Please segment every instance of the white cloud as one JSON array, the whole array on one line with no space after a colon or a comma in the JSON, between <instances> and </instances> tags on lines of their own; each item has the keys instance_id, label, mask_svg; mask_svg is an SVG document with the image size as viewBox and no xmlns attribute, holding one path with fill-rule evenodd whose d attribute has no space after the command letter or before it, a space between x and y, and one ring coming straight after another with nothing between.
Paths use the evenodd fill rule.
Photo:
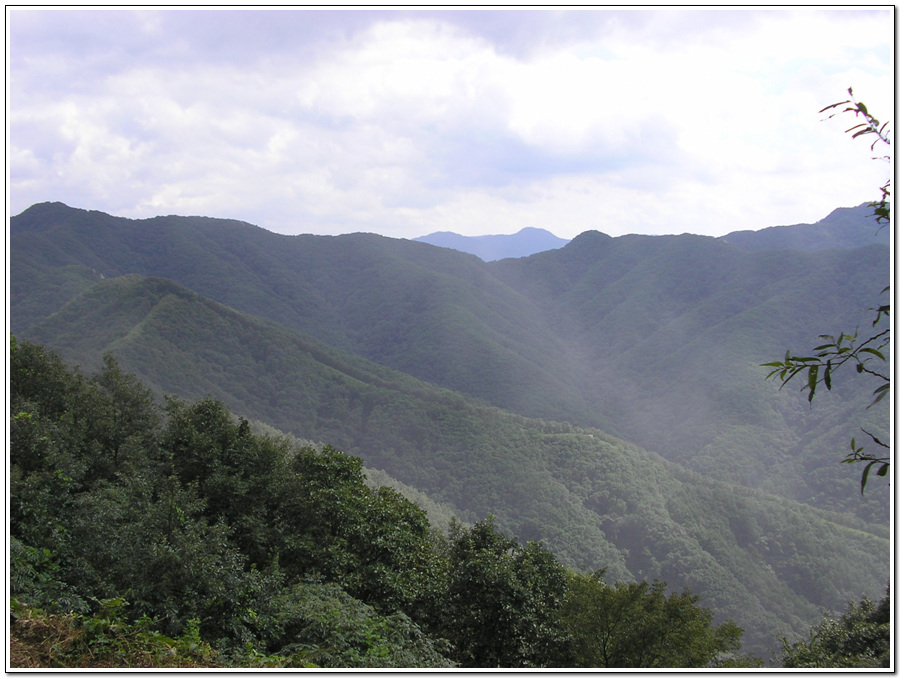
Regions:
<instances>
[{"instance_id":1,"label":"white cloud","mask_svg":"<svg viewBox=\"0 0 900 678\"><path fill-rule=\"evenodd\" d=\"M866 147L843 134L843 121L822 122L817 110L841 98L850 84L874 111L893 111L891 12L732 11L440 12L13 12L10 72L10 191L13 214L43 199L135 217L177 212L240 218L274 230L332 233L366 229L409 238L437 229L466 233L513 232L525 226L542 226L568 237L591 227L610 232L715 232L818 219L834 208L874 198L887 167L867 160Z\"/></svg>"}]
</instances>

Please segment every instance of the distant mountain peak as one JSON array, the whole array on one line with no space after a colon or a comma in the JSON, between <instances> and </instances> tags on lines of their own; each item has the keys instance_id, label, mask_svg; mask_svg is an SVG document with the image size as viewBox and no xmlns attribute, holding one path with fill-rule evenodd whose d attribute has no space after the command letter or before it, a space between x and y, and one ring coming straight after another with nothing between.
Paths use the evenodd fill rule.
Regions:
<instances>
[{"instance_id":1,"label":"distant mountain peak","mask_svg":"<svg viewBox=\"0 0 900 678\"><path fill-rule=\"evenodd\" d=\"M418 242L422 242L436 246L449 248L475 255L485 261L493 261L506 258L520 258L548 250L557 249L566 245L570 241L558 237L544 229L533 227L526 227L514 234L507 234L472 236L465 236L447 231L436 232L413 239Z\"/></svg>"}]
</instances>

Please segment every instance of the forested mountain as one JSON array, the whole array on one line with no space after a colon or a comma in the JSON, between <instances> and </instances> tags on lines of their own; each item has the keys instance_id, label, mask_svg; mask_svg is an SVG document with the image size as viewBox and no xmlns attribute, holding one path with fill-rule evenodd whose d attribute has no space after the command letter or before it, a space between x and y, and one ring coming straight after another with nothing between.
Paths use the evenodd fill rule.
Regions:
<instances>
[{"instance_id":1,"label":"forested mountain","mask_svg":"<svg viewBox=\"0 0 900 678\"><path fill-rule=\"evenodd\" d=\"M493 261L502 259L524 257L543 251L561 248L570 241L558 237L543 229L527 227L514 234L504 235L465 236L450 232L437 232L416 238L412 240L437 246L449 248L475 255L485 261Z\"/></svg>"},{"instance_id":2,"label":"forested mountain","mask_svg":"<svg viewBox=\"0 0 900 678\"><path fill-rule=\"evenodd\" d=\"M793 249L811 251L840 248L851 249L876 244L890 245L890 228L880 229L870 205L867 203L853 208L839 208L815 224L802 224L786 226L775 226L753 231L737 231L724 235L721 239L740 248L754 251L778 249Z\"/></svg>"},{"instance_id":3,"label":"forested mountain","mask_svg":"<svg viewBox=\"0 0 900 678\"><path fill-rule=\"evenodd\" d=\"M134 273L168 278L228 306L281 323L335 347L521 414L599 427L703 473L887 525L888 488L875 486L861 499L854 490L856 478L838 463L860 423L885 436L888 422L885 410L866 410L868 391L853 381L810 409L803 394L766 384L761 363L816 345L817 335L866 326L881 289L889 283L888 248L877 245L852 250L747 252L716 238L693 236L610 236L588 231L560 249L489 264L453 250L365 234L330 237L277 235L245 223L197 217L163 217L134 221L49 203L35 206L11 220L11 324L20 333L101 278Z\"/></svg>"},{"instance_id":4,"label":"forested mountain","mask_svg":"<svg viewBox=\"0 0 900 678\"><path fill-rule=\"evenodd\" d=\"M861 499L852 490L856 479L834 462L863 424L886 435L889 424L887 408L867 410L871 389L865 384L844 382L824 401L810 407L803 393L787 390L780 392L762 379L761 363L782 357L785 349L803 350L819 344L816 335L858 328L864 333L874 317L867 309L884 300L878 295L889 282L889 248L877 245L852 250L743 252L717 239L699 236L611 237L593 232L582 234L562 250L494 264L494 274L533 302L583 366L580 383L596 416L589 421L697 471L820 506L854 511L884 525L887 518L888 488Z\"/></svg>"},{"instance_id":5,"label":"forested mountain","mask_svg":"<svg viewBox=\"0 0 900 678\"><path fill-rule=\"evenodd\" d=\"M581 569L606 568L610 580L663 579L674 588L689 586L723 620L729 617L746 630L744 648L767 657L775 635L798 633L825 609L837 608L866 591L876 596L887 576L887 530L844 516L818 511L794 502L702 477L599 431L564 423L522 418L335 350L275 325L236 312L167 281L131 275L102 281L34 329L34 336L65 347L60 354L93 370L104 351L113 352L125 368L135 368L157 389L197 400L211 393L245 416L267 422L302 438L326 441L439 500L457 507L461 516L472 519L496 514L498 528L523 540L540 540L566 564Z\"/></svg>"},{"instance_id":6,"label":"forested mountain","mask_svg":"<svg viewBox=\"0 0 900 678\"><path fill-rule=\"evenodd\" d=\"M470 527L451 523L445 533L432 528L419 508L388 488L367 486L359 459L331 448L307 445L270 429L260 434L213 397L190 403L169 395L161 408L144 385L108 355L100 372L87 376L71 369L43 347L10 338L9 516L10 666L14 668L380 668L495 667L646 668L759 666L759 659L740 654L742 629L730 621L718 622L690 591L668 593L662 581L604 583L602 572L576 573L538 542L521 543L499 532L490 517ZM885 653L879 635L876 660ZM853 665L870 666L869 656Z\"/></svg>"},{"instance_id":7,"label":"forested mountain","mask_svg":"<svg viewBox=\"0 0 900 678\"><path fill-rule=\"evenodd\" d=\"M766 655L775 634L799 632L825 608L838 609L864 591L878 597L888 577L887 487L872 484L862 499L854 471L838 463L860 423L884 436L887 413L865 408L870 390L849 381L810 408L804 394L777 391L758 364L815 344L817 334L860 326L888 280L888 248L879 245L851 250L749 252L716 238L685 236L612 238L590 231L560 249L492 263L452 250L365 234L333 237L280 236L244 223L196 217L163 217L134 221L49 203L35 206L10 221L11 330L20 338L38 341L92 370L108 350L155 389L195 399L213 393L241 415L348 451L473 519L495 513L501 529L522 539L541 539L568 564L580 568L607 567L608 577L665 578L674 588L689 584L716 612L746 628L745 648Z\"/></svg>"}]
</instances>

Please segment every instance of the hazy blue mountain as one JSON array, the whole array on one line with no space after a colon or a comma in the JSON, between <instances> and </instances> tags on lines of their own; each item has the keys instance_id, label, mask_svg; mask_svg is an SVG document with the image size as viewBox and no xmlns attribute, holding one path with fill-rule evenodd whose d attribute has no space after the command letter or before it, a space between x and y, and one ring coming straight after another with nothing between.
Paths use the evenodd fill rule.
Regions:
<instances>
[{"instance_id":1,"label":"hazy blue mountain","mask_svg":"<svg viewBox=\"0 0 900 678\"><path fill-rule=\"evenodd\" d=\"M526 257L539 252L555 249L565 246L569 241L558 237L546 230L531 227L527 227L514 234L506 235L465 236L450 232L438 232L412 239L413 240L472 254L487 262L508 258Z\"/></svg>"},{"instance_id":2,"label":"hazy blue mountain","mask_svg":"<svg viewBox=\"0 0 900 678\"><path fill-rule=\"evenodd\" d=\"M813 224L803 224L784 226L776 226L753 231L748 230L732 232L722 237L724 241L746 250L757 251L777 249L791 249L813 251L838 248L843 249L851 249L876 244L890 245L890 227L881 228L872 214L872 208L866 203L857 207L836 209L823 219Z\"/></svg>"},{"instance_id":3,"label":"hazy blue mountain","mask_svg":"<svg viewBox=\"0 0 900 678\"><path fill-rule=\"evenodd\" d=\"M688 585L722 619L731 618L747 630L744 647L765 657L775 646L776 634L795 637L826 608L840 608L847 599L879 595L889 572L888 529L699 475L597 429L517 416L340 351L277 324L235 311L165 279L127 275L101 280L28 331L28 337L58 350L65 359L92 371L107 350L156 389L189 398L220 397L236 414L270 424L304 439L329 442L441 502L457 507L466 516L496 515L500 527L519 538L541 540L567 564L584 569L606 568L609 579L665 579L674 590Z\"/></svg>"}]
</instances>

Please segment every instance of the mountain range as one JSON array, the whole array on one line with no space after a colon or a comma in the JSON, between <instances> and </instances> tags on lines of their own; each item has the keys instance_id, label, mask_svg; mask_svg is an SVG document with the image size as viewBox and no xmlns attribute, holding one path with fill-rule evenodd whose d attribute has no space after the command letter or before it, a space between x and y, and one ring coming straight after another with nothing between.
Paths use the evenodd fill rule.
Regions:
<instances>
[{"instance_id":1,"label":"mountain range","mask_svg":"<svg viewBox=\"0 0 900 678\"><path fill-rule=\"evenodd\" d=\"M719 238L742 249L754 251L777 249L794 249L808 251L832 249L850 249L876 244L889 245L890 233L888 229L878 229L868 203L852 208L838 208L815 224L801 224L785 226L776 226L755 230L734 231ZM527 227L514 234L502 235L465 236L451 232L441 231L418 237L413 240L472 254L486 261L494 261L506 258L519 258L545 251L563 247L570 241L558 237L543 229Z\"/></svg>"},{"instance_id":2,"label":"mountain range","mask_svg":"<svg viewBox=\"0 0 900 678\"><path fill-rule=\"evenodd\" d=\"M331 237L277 235L243 222L194 217L129 220L45 202L13 218L10 227L10 322L15 335L55 348L65 359L92 371L108 351L159 392L222 398L234 412L306 439L330 442L472 520L493 512L504 529L522 539L540 539L575 568L606 568L609 578L664 578L674 587L689 586L721 616L747 628L746 649L771 649L775 634L799 634L824 608L839 609L851 598L879 594L888 578L888 487L875 485L860 498L857 475L838 463L860 424L886 437L888 413L867 407L869 391L850 377L811 406L804 395L765 382L761 363L814 344L817 333L860 325L888 281L889 253L883 244L851 249L751 251L722 239L694 236L610 236L588 231L557 250L490 263L450 249L367 234Z\"/></svg>"}]
</instances>

